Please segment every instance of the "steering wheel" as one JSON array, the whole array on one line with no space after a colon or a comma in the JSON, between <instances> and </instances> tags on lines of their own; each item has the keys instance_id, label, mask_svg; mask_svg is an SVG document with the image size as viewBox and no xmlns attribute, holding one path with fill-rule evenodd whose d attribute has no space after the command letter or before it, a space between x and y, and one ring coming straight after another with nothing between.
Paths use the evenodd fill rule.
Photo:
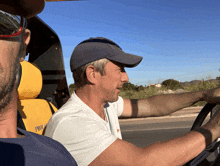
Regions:
<instances>
[{"instance_id":1,"label":"steering wheel","mask_svg":"<svg viewBox=\"0 0 220 166\"><path fill-rule=\"evenodd\" d=\"M211 163L206 159L211 153L217 150L220 144L220 140L219 138L214 141L208 146L207 145L206 149L202 152L195 158L188 162L185 166L195 166L199 165L199 163L203 162L204 163L200 165L207 165L215 166L220 165L220 154L218 150L218 156L217 154L215 160ZM200 127L206 118L207 116L212 110L216 105L217 104L213 104L207 103L200 112L197 117L191 129L191 131Z\"/></svg>"}]
</instances>

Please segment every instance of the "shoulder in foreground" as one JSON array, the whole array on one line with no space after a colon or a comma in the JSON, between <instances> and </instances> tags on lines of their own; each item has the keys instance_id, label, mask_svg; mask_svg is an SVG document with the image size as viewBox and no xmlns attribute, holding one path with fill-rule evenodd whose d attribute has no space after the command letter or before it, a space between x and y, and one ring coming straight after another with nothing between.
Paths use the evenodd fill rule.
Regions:
<instances>
[{"instance_id":1,"label":"shoulder in foreground","mask_svg":"<svg viewBox=\"0 0 220 166\"><path fill-rule=\"evenodd\" d=\"M26 149L27 150L29 154L28 153L29 158L34 153L39 153L41 157L41 160L45 160L45 162L54 162L59 165L66 165L64 166L71 165L75 166L77 165L74 159L71 155L62 144L55 140L46 136L41 135L20 129L19 127L18 130L26 136L23 141L26 144L33 145L31 146L27 146ZM56 156L59 156L59 158L54 157Z\"/></svg>"}]
</instances>

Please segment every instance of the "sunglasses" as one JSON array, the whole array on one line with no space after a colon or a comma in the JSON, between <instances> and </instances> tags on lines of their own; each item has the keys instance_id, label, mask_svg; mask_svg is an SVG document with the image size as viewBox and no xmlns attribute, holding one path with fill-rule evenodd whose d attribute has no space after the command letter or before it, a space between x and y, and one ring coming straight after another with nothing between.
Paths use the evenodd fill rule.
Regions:
<instances>
[{"instance_id":1,"label":"sunglasses","mask_svg":"<svg viewBox=\"0 0 220 166\"><path fill-rule=\"evenodd\" d=\"M17 15L13 15L9 13L5 12L1 10L0 11L0 38L6 38L10 37L19 36L24 28L26 27L26 19L23 17Z\"/></svg>"}]
</instances>

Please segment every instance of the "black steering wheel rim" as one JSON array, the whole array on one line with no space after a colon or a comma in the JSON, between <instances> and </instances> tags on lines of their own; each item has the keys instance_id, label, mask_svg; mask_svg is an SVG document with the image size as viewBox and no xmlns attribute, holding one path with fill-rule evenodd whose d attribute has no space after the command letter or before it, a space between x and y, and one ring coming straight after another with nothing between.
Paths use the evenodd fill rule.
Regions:
<instances>
[{"instance_id":1,"label":"black steering wheel rim","mask_svg":"<svg viewBox=\"0 0 220 166\"><path fill-rule=\"evenodd\" d=\"M213 111L212 110L216 105L217 104L207 103L202 109L198 115L192 126L191 131L196 129L200 127L209 113L209 112Z\"/></svg>"},{"instance_id":2,"label":"black steering wheel rim","mask_svg":"<svg viewBox=\"0 0 220 166\"><path fill-rule=\"evenodd\" d=\"M191 131L196 129L200 127L206 118L207 116L212 110L216 105L217 104L207 103L202 109L195 120L192 126ZM183 166L189 166L192 160L190 161ZM208 161L207 159L204 160Z\"/></svg>"}]
</instances>

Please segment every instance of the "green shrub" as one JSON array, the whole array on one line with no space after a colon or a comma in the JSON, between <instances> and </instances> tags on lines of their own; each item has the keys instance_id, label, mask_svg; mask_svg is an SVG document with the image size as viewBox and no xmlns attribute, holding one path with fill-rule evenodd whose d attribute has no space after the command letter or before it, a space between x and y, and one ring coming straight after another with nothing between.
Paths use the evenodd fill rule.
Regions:
<instances>
[{"instance_id":1,"label":"green shrub","mask_svg":"<svg viewBox=\"0 0 220 166\"><path fill-rule=\"evenodd\" d=\"M70 96L76 88L75 84L70 84L69 86L69 90Z\"/></svg>"},{"instance_id":2,"label":"green shrub","mask_svg":"<svg viewBox=\"0 0 220 166\"><path fill-rule=\"evenodd\" d=\"M166 80L162 82L162 86L166 87L167 88L172 90L183 89L183 88L182 84L177 81L172 79L167 79L169 80Z\"/></svg>"},{"instance_id":3,"label":"green shrub","mask_svg":"<svg viewBox=\"0 0 220 166\"><path fill-rule=\"evenodd\" d=\"M125 94L126 98L130 98L129 99L132 97L133 93L131 92L126 92Z\"/></svg>"},{"instance_id":4,"label":"green shrub","mask_svg":"<svg viewBox=\"0 0 220 166\"><path fill-rule=\"evenodd\" d=\"M139 91L143 91L144 89L145 88L141 85L136 88L138 92Z\"/></svg>"},{"instance_id":5,"label":"green shrub","mask_svg":"<svg viewBox=\"0 0 220 166\"><path fill-rule=\"evenodd\" d=\"M136 90L136 86L133 84L129 82L125 83L124 82L122 89L122 91L135 90Z\"/></svg>"}]
</instances>

